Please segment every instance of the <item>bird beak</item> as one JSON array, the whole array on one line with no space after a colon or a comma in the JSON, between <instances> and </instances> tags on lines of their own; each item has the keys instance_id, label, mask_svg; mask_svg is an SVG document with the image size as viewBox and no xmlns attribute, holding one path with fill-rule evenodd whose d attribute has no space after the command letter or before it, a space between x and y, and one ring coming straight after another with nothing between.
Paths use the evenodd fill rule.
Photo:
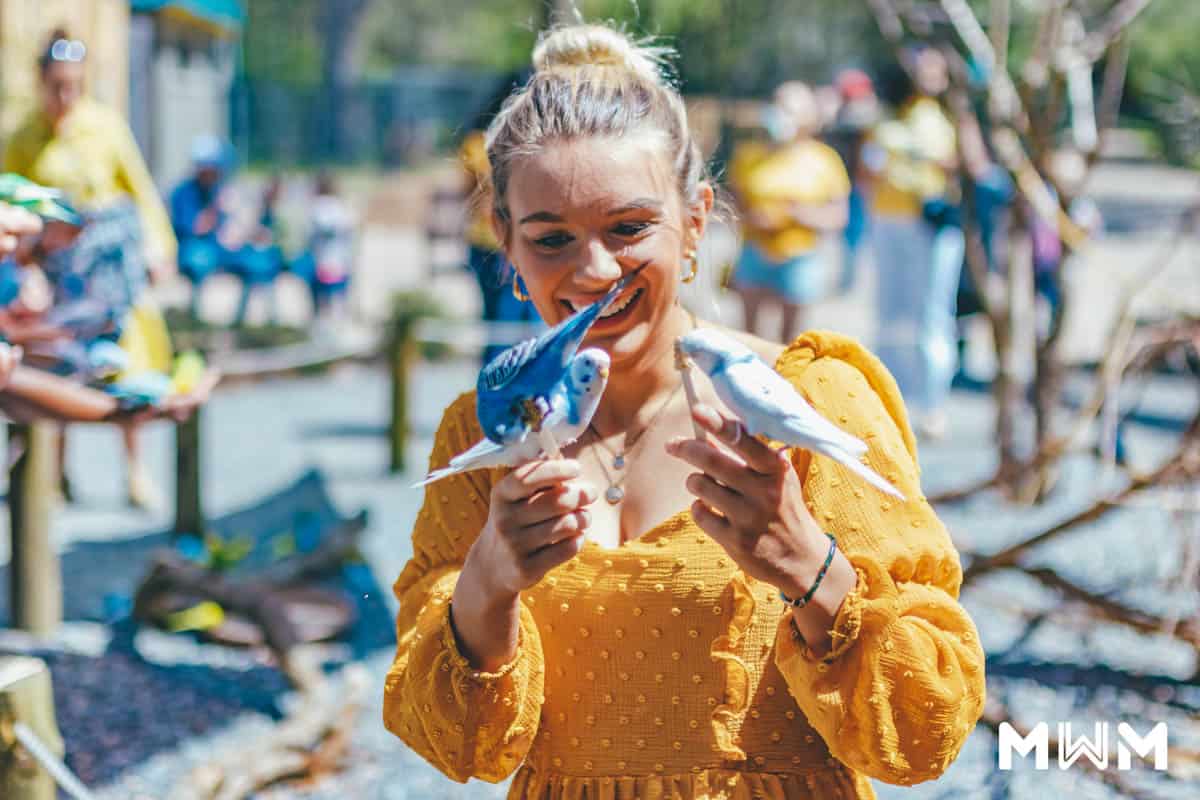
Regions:
<instances>
[{"instance_id":1,"label":"bird beak","mask_svg":"<svg viewBox=\"0 0 1200 800\"><path fill-rule=\"evenodd\" d=\"M609 367L601 367L599 371L600 378L607 379L609 376L610 371Z\"/></svg>"}]
</instances>

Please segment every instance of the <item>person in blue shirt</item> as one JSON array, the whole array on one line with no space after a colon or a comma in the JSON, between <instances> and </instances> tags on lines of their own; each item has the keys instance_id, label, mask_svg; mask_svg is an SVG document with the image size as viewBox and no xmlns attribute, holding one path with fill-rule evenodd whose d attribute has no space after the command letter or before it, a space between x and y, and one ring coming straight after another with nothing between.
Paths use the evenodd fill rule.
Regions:
<instances>
[{"instance_id":1,"label":"person in blue shirt","mask_svg":"<svg viewBox=\"0 0 1200 800\"><path fill-rule=\"evenodd\" d=\"M229 170L226 149L222 141L214 136L200 136L193 142L192 151L193 170L191 175L179 184L171 193L169 206L171 221L179 243L179 271L193 284L192 301L192 313L197 314L199 290L204 281L218 270L228 265L231 255L222 242L221 234L228 215L222 197L224 183Z\"/></svg>"}]
</instances>

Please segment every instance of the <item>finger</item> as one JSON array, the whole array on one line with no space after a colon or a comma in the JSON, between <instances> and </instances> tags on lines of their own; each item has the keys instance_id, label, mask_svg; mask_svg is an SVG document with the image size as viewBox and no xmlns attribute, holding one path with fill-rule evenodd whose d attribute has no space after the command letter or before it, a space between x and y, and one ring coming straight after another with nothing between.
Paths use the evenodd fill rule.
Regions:
<instances>
[{"instance_id":1,"label":"finger","mask_svg":"<svg viewBox=\"0 0 1200 800\"><path fill-rule=\"evenodd\" d=\"M519 501L509 517L519 527L528 527L571 512L589 505L598 498L598 489L588 481L575 480L541 492L523 501Z\"/></svg>"},{"instance_id":2,"label":"finger","mask_svg":"<svg viewBox=\"0 0 1200 800\"><path fill-rule=\"evenodd\" d=\"M709 507L716 509L727 518L745 516L749 509L746 497L740 493L726 486L719 483L703 473L695 473L687 477L685 484L687 489Z\"/></svg>"},{"instance_id":3,"label":"finger","mask_svg":"<svg viewBox=\"0 0 1200 800\"><path fill-rule=\"evenodd\" d=\"M564 563L577 555L582 549L585 543L585 536L581 533L566 538L552 545L544 547L529 557L526 563L526 567L529 572L539 575L543 575L560 564Z\"/></svg>"},{"instance_id":4,"label":"finger","mask_svg":"<svg viewBox=\"0 0 1200 800\"><path fill-rule=\"evenodd\" d=\"M541 490L577 477L581 471L578 461L571 459L558 459L556 460L541 460L527 463L516 468L497 483L496 490L500 499L506 502L515 502L529 497Z\"/></svg>"},{"instance_id":5,"label":"finger","mask_svg":"<svg viewBox=\"0 0 1200 800\"><path fill-rule=\"evenodd\" d=\"M517 547L523 555L529 556L546 547L558 543L564 539L584 532L591 525L591 513L586 509L578 509L573 512L544 521L538 524L521 529L518 535Z\"/></svg>"},{"instance_id":6,"label":"finger","mask_svg":"<svg viewBox=\"0 0 1200 800\"><path fill-rule=\"evenodd\" d=\"M756 473L750 470L744 460L737 454L726 451L707 441L699 441L692 438L676 438L667 443L667 452L681 459L717 481L741 493L748 493L753 490Z\"/></svg>"},{"instance_id":7,"label":"finger","mask_svg":"<svg viewBox=\"0 0 1200 800\"><path fill-rule=\"evenodd\" d=\"M786 466L784 458L776 451L756 437L749 434L740 420L723 414L710 406L703 404L697 406L693 414L705 429L711 432L724 444L740 455L751 469L762 474L771 474L779 471Z\"/></svg>"},{"instance_id":8,"label":"finger","mask_svg":"<svg viewBox=\"0 0 1200 800\"><path fill-rule=\"evenodd\" d=\"M693 519L699 527L717 541L727 541L733 536L733 528L730 522L707 506L702 500L696 500L691 506L691 512Z\"/></svg>"}]
</instances>

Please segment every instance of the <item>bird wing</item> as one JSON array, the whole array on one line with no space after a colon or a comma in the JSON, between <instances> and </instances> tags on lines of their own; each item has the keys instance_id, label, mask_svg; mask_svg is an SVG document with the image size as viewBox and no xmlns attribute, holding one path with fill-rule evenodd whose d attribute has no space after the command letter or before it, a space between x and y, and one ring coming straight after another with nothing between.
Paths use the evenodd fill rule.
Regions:
<instances>
[{"instance_id":1,"label":"bird wing","mask_svg":"<svg viewBox=\"0 0 1200 800\"><path fill-rule=\"evenodd\" d=\"M614 300L619 294L649 262L645 262L625 275L613 285L606 295L587 306L538 336L523 341L499 354L482 369L477 385L480 393L498 390L508 385L528 365L552 349L553 345L562 343L561 363L556 366L560 369L565 369L580 343L605 306Z\"/></svg>"},{"instance_id":2,"label":"bird wing","mask_svg":"<svg viewBox=\"0 0 1200 800\"><path fill-rule=\"evenodd\" d=\"M477 387L480 393L500 390L509 384L527 363L538 355L540 338L534 337L522 341L500 353L481 370L478 378Z\"/></svg>"},{"instance_id":3,"label":"bird wing","mask_svg":"<svg viewBox=\"0 0 1200 800\"><path fill-rule=\"evenodd\" d=\"M743 420L752 435L764 434L771 438L788 444L810 448L814 440L827 440L849 453L862 456L867 450L865 443L842 430L819 414L789 382L764 363L755 361L732 365L714 384L722 398ZM722 383L726 386L727 398L722 392Z\"/></svg>"}]
</instances>

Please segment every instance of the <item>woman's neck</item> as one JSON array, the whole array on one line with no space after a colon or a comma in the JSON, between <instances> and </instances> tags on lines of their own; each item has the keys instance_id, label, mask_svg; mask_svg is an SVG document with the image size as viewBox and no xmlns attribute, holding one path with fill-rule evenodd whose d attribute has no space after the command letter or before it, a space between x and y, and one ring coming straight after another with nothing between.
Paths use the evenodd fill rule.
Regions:
<instances>
[{"instance_id":1,"label":"woman's neck","mask_svg":"<svg viewBox=\"0 0 1200 800\"><path fill-rule=\"evenodd\" d=\"M663 393L672 391L680 384L681 378L675 366L674 344L676 339L692 328L692 319L680 304L676 304L649 348L637 358L614 366L602 400L594 418L594 426L605 436L621 431L637 430L646 423L646 416L658 409Z\"/></svg>"}]
</instances>

